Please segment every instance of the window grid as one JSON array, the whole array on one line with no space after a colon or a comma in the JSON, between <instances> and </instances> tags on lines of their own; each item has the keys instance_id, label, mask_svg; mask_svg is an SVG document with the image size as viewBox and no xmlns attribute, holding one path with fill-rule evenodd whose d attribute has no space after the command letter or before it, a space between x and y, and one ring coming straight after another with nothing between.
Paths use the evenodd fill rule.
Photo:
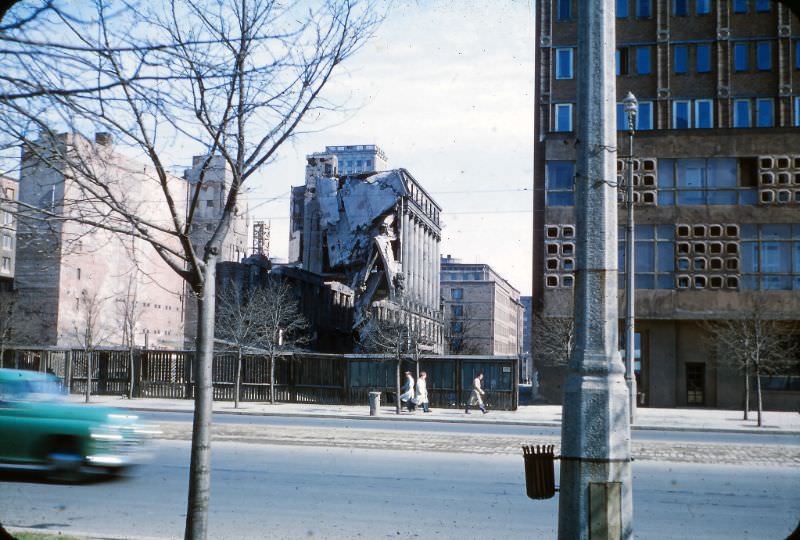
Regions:
<instances>
[{"instance_id":1,"label":"window grid","mask_svg":"<svg viewBox=\"0 0 800 540\"><path fill-rule=\"evenodd\" d=\"M742 287L751 290L800 290L800 224L747 224L742 226Z\"/></svg>"},{"instance_id":2,"label":"window grid","mask_svg":"<svg viewBox=\"0 0 800 540\"><path fill-rule=\"evenodd\" d=\"M756 204L758 197L758 191L754 184L749 186L745 179L745 171L741 159L733 158L686 158L682 159L659 159L657 167L658 195L658 206L687 205L749 205Z\"/></svg>"},{"instance_id":3,"label":"window grid","mask_svg":"<svg viewBox=\"0 0 800 540\"><path fill-rule=\"evenodd\" d=\"M674 225L635 225L635 251L634 256L635 274L634 285L636 289L674 289L675 256ZM624 289L626 264L625 257L626 244L624 227L618 227L618 289Z\"/></svg>"}]
</instances>

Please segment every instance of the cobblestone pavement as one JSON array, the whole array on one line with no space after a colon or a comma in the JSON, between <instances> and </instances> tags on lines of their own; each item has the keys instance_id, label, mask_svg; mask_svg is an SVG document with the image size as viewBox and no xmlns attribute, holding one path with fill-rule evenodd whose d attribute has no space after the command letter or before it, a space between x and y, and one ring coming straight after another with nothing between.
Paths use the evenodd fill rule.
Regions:
<instances>
[{"instance_id":1,"label":"cobblestone pavement","mask_svg":"<svg viewBox=\"0 0 800 540\"><path fill-rule=\"evenodd\" d=\"M341 447L352 448L492 454L521 454L520 446L530 444L554 444L557 456L560 450L560 439L556 437L530 437L514 435L496 435L422 432L418 433L370 429L285 426L251 426L218 424L213 426L213 437L215 441L222 441L264 444ZM800 447L793 445L779 445L696 443L661 441L633 442L632 452L635 460L761 466L792 467L800 466ZM191 440L191 424L182 422L161 422L159 439L182 440Z\"/></svg>"}]
</instances>

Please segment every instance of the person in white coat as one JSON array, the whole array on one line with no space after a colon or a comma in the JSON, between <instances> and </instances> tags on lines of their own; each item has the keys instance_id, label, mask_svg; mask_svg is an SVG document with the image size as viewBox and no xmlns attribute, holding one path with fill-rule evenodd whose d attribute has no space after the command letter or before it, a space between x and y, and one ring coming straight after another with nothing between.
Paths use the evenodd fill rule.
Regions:
<instances>
[{"instance_id":1,"label":"person in white coat","mask_svg":"<svg viewBox=\"0 0 800 540\"><path fill-rule=\"evenodd\" d=\"M427 387L427 373L424 371L420 372L417 382L415 401L417 405L422 407L424 413L429 413L429 401Z\"/></svg>"},{"instance_id":2,"label":"person in white coat","mask_svg":"<svg viewBox=\"0 0 800 540\"><path fill-rule=\"evenodd\" d=\"M474 378L472 392L466 406L465 413L470 415L470 406L478 405L483 414L487 413L482 398L485 394L481 387L481 383L484 376L482 371L479 371L476 377Z\"/></svg>"},{"instance_id":3,"label":"person in white coat","mask_svg":"<svg viewBox=\"0 0 800 540\"><path fill-rule=\"evenodd\" d=\"M415 384L414 379L410 371L405 372L406 379L405 383L403 387L403 392L400 396L400 400L407 408L409 412L413 411L415 407L414 404L413 399L415 395Z\"/></svg>"}]
</instances>

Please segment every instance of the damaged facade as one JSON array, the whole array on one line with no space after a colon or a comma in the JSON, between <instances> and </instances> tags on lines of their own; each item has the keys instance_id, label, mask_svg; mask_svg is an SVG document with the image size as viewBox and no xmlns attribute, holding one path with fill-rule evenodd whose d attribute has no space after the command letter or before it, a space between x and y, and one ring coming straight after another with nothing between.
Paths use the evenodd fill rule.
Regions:
<instances>
[{"instance_id":1,"label":"damaged facade","mask_svg":"<svg viewBox=\"0 0 800 540\"><path fill-rule=\"evenodd\" d=\"M340 175L337 155L330 153L318 153L308 156L305 186L293 188L291 214L290 263L312 273L320 275L327 281L338 281L353 291L353 331L362 332L372 316L382 319L399 319L421 330L431 352L442 353L443 337L439 295L439 276L440 208L406 169L402 169L346 175Z\"/></svg>"}]
</instances>

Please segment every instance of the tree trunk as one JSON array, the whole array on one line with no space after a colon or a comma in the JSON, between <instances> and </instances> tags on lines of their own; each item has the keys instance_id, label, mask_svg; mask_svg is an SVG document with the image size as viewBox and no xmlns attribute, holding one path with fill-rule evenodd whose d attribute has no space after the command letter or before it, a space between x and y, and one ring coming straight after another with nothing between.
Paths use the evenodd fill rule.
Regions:
<instances>
[{"instance_id":1,"label":"tree trunk","mask_svg":"<svg viewBox=\"0 0 800 540\"><path fill-rule=\"evenodd\" d=\"M211 455L211 432L213 397L212 372L215 300L215 285L216 255L209 255L206 263L202 297L198 299L198 320L195 361L195 398L188 500L186 517L185 540L205 540L208 536L208 511L210 495Z\"/></svg>"},{"instance_id":2,"label":"tree trunk","mask_svg":"<svg viewBox=\"0 0 800 540\"><path fill-rule=\"evenodd\" d=\"M85 398L85 402L88 403L90 402L91 390L92 372L92 354L90 350L85 350L86 366L86 379Z\"/></svg>"},{"instance_id":3,"label":"tree trunk","mask_svg":"<svg viewBox=\"0 0 800 540\"><path fill-rule=\"evenodd\" d=\"M235 397L234 395L235 408L239 408L240 396L240 383L241 379L242 357L242 352L241 347L237 347L237 363L235 377Z\"/></svg>"},{"instance_id":4,"label":"tree trunk","mask_svg":"<svg viewBox=\"0 0 800 540\"><path fill-rule=\"evenodd\" d=\"M762 428L762 409L763 405L762 400L762 393L760 377L760 365L757 363L755 366L756 388L757 400L757 426Z\"/></svg>"},{"instance_id":5,"label":"tree trunk","mask_svg":"<svg viewBox=\"0 0 800 540\"><path fill-rule=\"evenodd\" d=\"M275 405L275 357L274 353L270 353L269 357L270 367L270 403Z\"/></svg>"},{"instance_id":6,"label":"tree trunk","mask_svg":"<svg viewBox=\"0 0 800 540\"><path fill-rule=\"evenodd\" d=\"M400 399L401 393L401 360L402 359L398 358L396 364L396 413L397 415L401 414L401 403Z\"/></svg>"},{"instance_id":7,"label":"tree trunk","mask_svg":"<svg viewBox=\"0 0 800 540\"><path fill-rule=\"evenodd\" d=\"M134 393L134 386L135 376L134 372L135 368L134 363L135 350L132 345L129 350L129 375L130 377L128 393L128 398L132 400Z\"/></svg>"},{"instance_id":8,"label":"tree trunk","mask_svg":"<svg viewBox=\"0 0 800 540\"><path fill-rule=\"evenodd\" d=\"M745 392L744 414L743 419L748 420L750 404L750 380L749 365L746 364L744 372Z\"/></svg>"}]
</instances>

